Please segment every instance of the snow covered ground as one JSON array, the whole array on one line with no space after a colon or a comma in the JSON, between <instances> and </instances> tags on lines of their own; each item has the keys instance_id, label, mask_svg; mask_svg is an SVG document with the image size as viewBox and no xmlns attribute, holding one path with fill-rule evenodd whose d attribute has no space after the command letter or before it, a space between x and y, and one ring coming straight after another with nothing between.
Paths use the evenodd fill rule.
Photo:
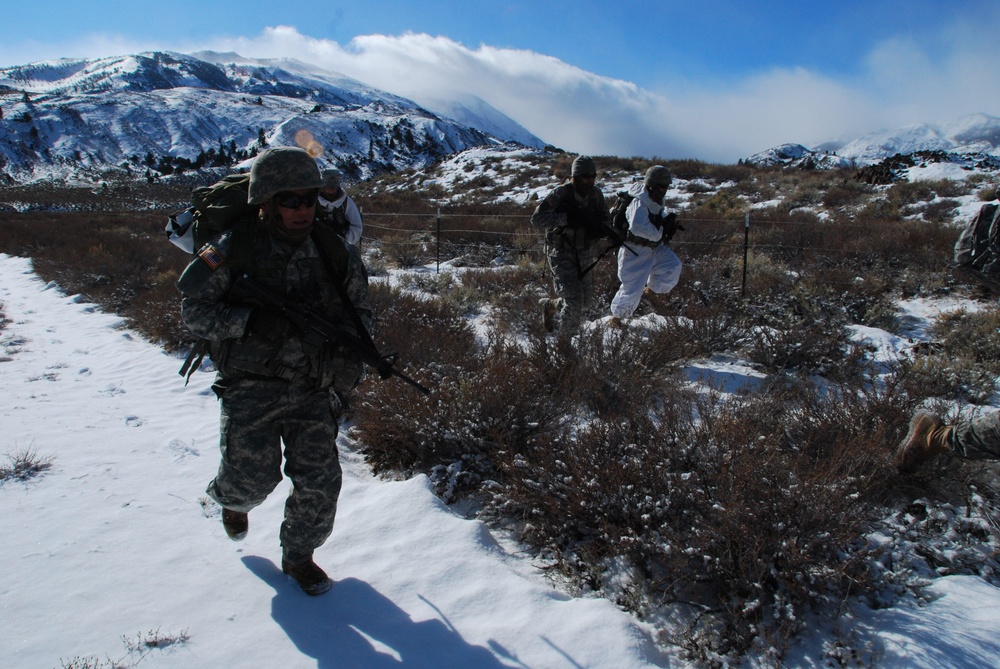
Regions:
<instances>
[{"instance_id":1,"label":"snow covered ground","mask_svg":"<svg viewBox=\"0 0 1000 669\"><path fill-rule=\"evenodd\" d=\"M121 320L37 280L28 260L0 255L0 303L10 323L0 334L0 381L5 399L0 410L0 456L33 451L52 467L30 481L8 480L0 485L0 666L21 669L122 666L216 668L443 668L618 669L686 666L673 655L653 646L650 629L600 598L570 598L551 585L518 547L478 522L457 516L431 493L425 478L387 482L372 476L349 438L340 436L345 482L334 535L315 557L337 583L332 591L318 598L307 597L279 569L278 531L286 488L280 488L250 516L250 535L239 544L225 538L217 509L207 504L203 489L216 470L218 408L207 373L197 373L186 388L177 372L181 362L121 327ZM938 578L927 590L927 602L906 601L892 609L857 612L851 623L868 637L878 667L1000 667L1000 591L975 577ZM737 386L754 376L736 361L719 358L690 369L691 379L720 374ZM822 627L793 653L789 666L822 667L829 640ZM915 334L938 306L913 301L905 306ZM902 345L883 336L887 350Z\"/></svg>"}]
</instances>

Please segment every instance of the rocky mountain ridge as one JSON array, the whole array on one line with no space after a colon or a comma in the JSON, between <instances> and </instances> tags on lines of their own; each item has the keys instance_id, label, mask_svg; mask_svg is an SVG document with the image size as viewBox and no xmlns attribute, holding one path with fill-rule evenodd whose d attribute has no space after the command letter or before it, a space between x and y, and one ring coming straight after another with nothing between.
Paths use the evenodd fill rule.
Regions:
<instances>
[{"instance_id":1,"label":"rocky mountain ridge","mask_svg":"<svg viewBox=\"0 0 1000 669\"><path fill-rule=\"evenodd\" d=\"M473 147L514 144L541 147L545 143L480 100L474 108L456 101L448 109L462 120L433 112L409 100L379 90L339 74L291 60L266 61L242 58L236 54L150 52L109 58L47 61L0 70L0 180L8 185L48 179L85 183L107 178L109 169L125 176L152 178L205 167L228 167L247 160L268 145L299 145L311 151L322 164L339 168L348 179L362 179L381 173L427 165L445 156Z\"/></svg>"}]
</instances>

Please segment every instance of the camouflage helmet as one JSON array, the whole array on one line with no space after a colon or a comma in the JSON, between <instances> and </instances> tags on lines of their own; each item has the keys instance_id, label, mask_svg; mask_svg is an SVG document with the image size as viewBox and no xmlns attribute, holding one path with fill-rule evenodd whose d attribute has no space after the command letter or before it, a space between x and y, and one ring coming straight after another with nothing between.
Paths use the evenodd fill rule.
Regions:
<instances>
[{"instance_id":1,"label":"camouflage helmet","mask_svg":"<svg viewBox=\"0 0 1000 669\"><path fill-rule=\"evenodd\" d=\"M660 165L653 165L645 172L644 183L647 188L658 187L669 187L672 182L672 177L668 168Z\"/></svg>"},{"instance_id":2,"label":"camouflage helmet","mask_svg":"<svg viewBox=\"0 0 1000 669\"><path fill-rule=\"evenodd\" d=\"M323 188L328 189L336 189L340 187L341 180L339 172L334 169L324 169L321 173L323 181Z\"/></svg>"},{"instance_id":3,"label":"camouflage helmet","mask_svg":"<svg viewBox=\"0 0 1000 669\"><path fill-rule=\"evenodd\" d=\"M248 204L261 204L278 192L296 190L322 188L323 182L316 161L305 149L293 147L275 147L264 150L257 156L251 167L248 197Z\"/></svg>"}]
</instances>

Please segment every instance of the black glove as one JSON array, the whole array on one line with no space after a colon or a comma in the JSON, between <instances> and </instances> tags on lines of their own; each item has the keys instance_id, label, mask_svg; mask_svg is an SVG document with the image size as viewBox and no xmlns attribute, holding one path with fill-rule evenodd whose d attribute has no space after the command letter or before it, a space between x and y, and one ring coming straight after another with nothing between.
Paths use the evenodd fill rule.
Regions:
<instances>
[{"instance_id":1,"label":"black glove","mask_svg":"<svg viewBox=\"0 0 1000 669\"><path fill-rule=\"evenodd\" d=\"M277 310L260 307L252 308L247 322L246 333L252 335L259 336L271 342L277 342L283 340L292 330L290 321L284 314Z\"/></svg>"},{"instance_id":2,"label":"black glove","mask_svg":"<svg viewBox=\"0 0 1000 669\"><path fill-rule=\"evenodd\" d=\"M677 231L685 230L685 228L679 224L678 217L676 212L669 212L663 219L662 228L663 232L662 241L668 244Z\"/></svg>"}]
</instances>

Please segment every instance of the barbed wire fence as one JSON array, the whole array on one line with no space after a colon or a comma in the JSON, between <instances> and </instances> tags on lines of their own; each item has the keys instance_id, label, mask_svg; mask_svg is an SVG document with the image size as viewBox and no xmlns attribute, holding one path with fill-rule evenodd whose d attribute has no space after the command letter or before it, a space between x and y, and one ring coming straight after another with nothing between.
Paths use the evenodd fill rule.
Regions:
<instances>
[{"instance_id":1,"label":"barbed wire fence","mask_svg":"<svg viewBox=\"0 0 1000 669\"><path fill-rule=\"evenodd\" d=\"M805 268L806 257L820 255L850 256L860 260L871 257L878 252L864 244L864 237L871 234L873 224L767 218L755 218L750 212L736 217L681 217L682 230L669 243L682 259L708 255L740 258L740 292L745 297L752 254L779 254L792 264L797 257ZM495 247L499 256L522 255L544 259L544 230L530 225L530 214L408 213L364 212L363 246L390 239L395 247L412 246L425 264L434 263L436 272L440 273L442 264L464 253ZM883 227L890 225L913 225L912 221L885 221ZM852 245L849 240L856 237L858 242Z\"/></svg>"}]
</instances>

